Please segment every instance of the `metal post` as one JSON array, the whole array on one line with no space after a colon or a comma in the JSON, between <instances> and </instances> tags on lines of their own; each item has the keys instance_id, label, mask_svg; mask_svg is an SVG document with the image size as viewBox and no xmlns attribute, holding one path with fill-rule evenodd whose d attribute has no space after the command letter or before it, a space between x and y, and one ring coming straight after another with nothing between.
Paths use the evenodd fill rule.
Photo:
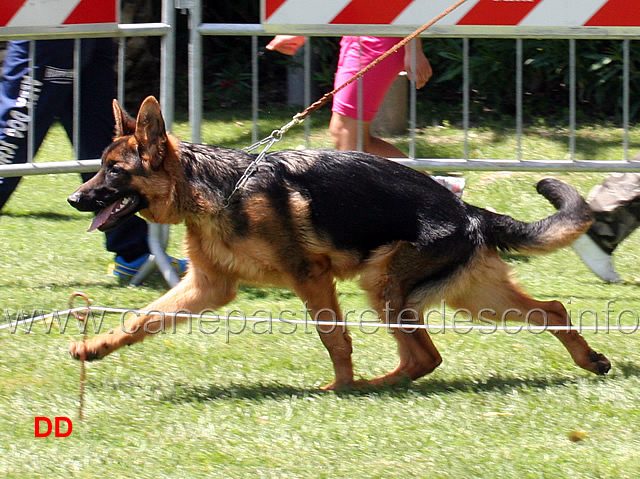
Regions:
<instances>
[{"instance_id":1,"label":"metal post","mask_svg":"<svg viewBox=\"0 0 640 479\"><path fill-rule=\"evenodd\" d=\"M163 0L162 13L162 22L171 26L170 30L162 37L161 44L160 101L167 130L171 128L174 120L175 100L174 102L175 78L175 28L175 10L173 0Z\"/></svg>"},{"instance_id":2,"label":"metal post","mask_svg":"<svg viewBox=\"0 0 640 479\"><path fill-rule=\"evenodd\" d=\"M417 51L417 41L414 40L409 43L411 58L411 69L413 73L413 78L410 82L410 114L409 121L410 135L409 158L416 158L416 97L417 93L416 86Z\"/></svg>"},{"instance_id":3,"label":"metal post","mask_svg":"<svg viewBox=\"0 0 640 479\"><path fill-rule=\"evenodd\" d=\"M259 132L258 124L259 100L258 88L259 86L259 75L258 52L258 37L252 34L251 39L251 60L252 82L252 143L258 142Z\"/></svg>"},{"instance_id":4,"label":"metal post","mask_svg":"<svg viewBox=\"0 0 640 479\"><path fill-rule=\"evenodd\" d=\"M363 107L363 79L361 76L357 81L357 102L358 108L357 113L358 117L357 126L357 151L363 151ZM362 46L360 36L359 38L359 63L358 68L359 72L363 67L362 62Z\"/></svg>"},{"instance_id":5,"label":"metal post","mask_svg":"<svg viewBox=\"0 0 640 479\"><path fill-rule=\"evenodd\" d=\"M120 105L124 106L125 96L125 84L126 68L125 64L126 54L126 38L122 38L118 39L117 80L117 99Z\"/></svg>"},{"instance_id":6,"label":"metal post","mask_svg":"<svg viewBox=\"0 0 640 479\"><path fill-rule=\"evenodd\" d=\"M199 25L202 23L201 0L195 0L189 11L189 49L188 53L189 71L189 119L191 127L191 141L195 143L201 143L201 132L203 100L202 85L202 37L198 29Z\"/></svg>"},{"instance_id":7,"label":"metal post","mask_svg":"<svg viewBox=\"0 0 640 479\"><path fill-rule=\"evenodd\" d=\"M74 64L73 89L73 104L72 135L72 139L74 155L74 160L79 160L80 128L81 97L80 93L81 75L81 40L77 38L74 41L73 66Z\"/></svg>"},{"instance_id":8,"label":"metal post","mask_svg":"<svg viewBox=\"0 0 640 479\"><path fill-rule=\"evenodd\" d=\"M463 156L464 160L469 159L469 118L470 114L469 107L470 97L469 92L470 84L469 61L469 38L465 37L463 40L463 119L464 141L464 152Z\"/></svg>"},{"instance_id":9,"label":"metal post","mask_svg":"<svg viewBox=\"0 0 640 479\"><path fill-rule=\"evenodd\" d=\"M523 114L523 44L522 39L518 38L516 41L516 121L517 143L517 159L522 160Z\"/></svg>"},{"instance_id":10,"label":"metal post","mask_svg":"<svg viewBox=\"0 0 640 479\"><path fill-rule=\"evenodd\" d=\"M630 40L626 38L623 42L623 129L624 133L623 140L623 149L624 161L628 160L629 154L629 137L630 93Z\"/></svg>"},{"instance_id":11,"label":"metal post","mask_svg":"<svg viewBox=\"0 0 640 479\"><path fill-rule=\"evenodd\" d=\"M162 21L172 27L162 39L161 46L161 65L160 100L167 129L171 128L174 120L175 60L175 10L173 0L163 0ZM172 266L168 256L165 252L170 226L150 223L148 229L148 243L151 254L147 262L143 264L132 280L131 284L139 284L153 269L156 264L169 286L173 287L179 282L179 278Z\"/></svg>"},{"instance_id":12,"label":"metal post","mask_svg":"<svg viewBox=\"0 0 640 479\"><path fill-rule=\"evenodd\" d=\"M576 118L576 58L575 39L569 39L569 82L570 86L569 90L570 102L569 110L570 120L569 156L571 161L575 159L575 140Z\"/></svg>"},{"instance_id":13,"label":"metal post","mask_svg":"<svg viewBox=\"0 0 640 479\"><path fill-rule=\"evenodd\" d=\"M31 164L34 160L35 152L35 102L34 98L35 92L34 93L35 85L35 58L37 45L35 41L29 41L29 63L30 85L28 91L28 113L30 120L28 124L27 161Z\"/></svg>"},{"instance_id":14,"label":"metal post","mask_svg":"<svg viewBox=\"0 0 640 479\"><path fill-rule=\"evenodd\" d=\"M306 37L304 53L304 104L307 105L311 104L311 54L312 52L311 37ZM308 117L305 122L304 132L305 130L305 147L310 149L310 137L311 117Z\"/></svg>"}]
</instances>

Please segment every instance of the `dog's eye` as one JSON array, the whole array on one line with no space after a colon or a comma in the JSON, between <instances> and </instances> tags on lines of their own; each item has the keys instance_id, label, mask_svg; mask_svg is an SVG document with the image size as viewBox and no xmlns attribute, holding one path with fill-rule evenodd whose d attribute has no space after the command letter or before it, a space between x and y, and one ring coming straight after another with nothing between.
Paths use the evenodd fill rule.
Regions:
<instances>
[{"instance_id":1,"label":"dog's eye","mask_svg":"<svg viewBox=\"0 0 640 479\"><path fill-rule=\"evenodd\" d=\"M124 171L122 167L121 167L116 164L112 164L114 165L110 165L108 170L110 174L112 174L116 175Z\"/></svg>"}]
</instances>

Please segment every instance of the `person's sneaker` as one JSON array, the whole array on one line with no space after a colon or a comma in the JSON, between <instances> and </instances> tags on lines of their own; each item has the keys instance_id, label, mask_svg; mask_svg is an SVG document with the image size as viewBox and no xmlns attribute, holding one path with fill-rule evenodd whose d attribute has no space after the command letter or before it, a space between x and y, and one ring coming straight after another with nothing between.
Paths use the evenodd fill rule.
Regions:
<instances>
[{"instance_id":1,"label":"person's sneaker","mask_svg":"<svg viewBox=\"0 0 640 479\"><path fill-rule=\"evenodd\" d=\"M185 258L180 259L169 256L172 265L180 275L184 275L186 272L188 268L189 264L189 260Z\"/></svg>"},{"instance_id":2,"label":"person's sneaker","mask_svg":"<svg viewBox=\"0 0 640 479\"><path fill-rule=\"evenodd\" d=\"M621 282L621 279L615 270L611 260L613 258L600 248L593 239L590 238L587 234L583 234L573 243L572 247L589 269L602 280L613 283Z\"/></svg>"},{"instance_id":3,"label":"person's sneaker","mask_svg":"<svg viewBox=\"0 0 640 479\"><path fill-rule=\"evenodd\" d=\"M148 259L150 255L149 254L145 254L129 262L125 261L123 257L118 255L115 257L115 261L108 266L108 272L118 277L127 278L133 277ZM188 265L188 259L179 259L169 256L172 265L181 275L186 272Z\"/></svg>"},{"instance_id":4,"label":"person's sneaker","mask_svg":"<svg viewBox=\"0 0 640 479\"><path fill-rule=\"evenodd\" d=\"M444 186L459 197L462 197L463 192L466 184L466 180L462 177L446 176L439 176L431 175L431 178L440 184Z\"/></svg>"}]
</instances>

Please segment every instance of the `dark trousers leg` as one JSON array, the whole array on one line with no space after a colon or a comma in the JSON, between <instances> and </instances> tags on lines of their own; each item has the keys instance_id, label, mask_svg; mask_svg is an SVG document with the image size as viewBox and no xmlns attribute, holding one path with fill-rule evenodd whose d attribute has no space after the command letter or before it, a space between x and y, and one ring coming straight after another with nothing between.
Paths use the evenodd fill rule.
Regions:
<instances>
[{"instance_id":1,"label":"dark trousers leg","mask_svg":"<svg viewBox=\"0 0 640 479\"><path fill-rule=\"evenodd\" d=\"M81 41L80 113L78 154L80 158L100 158L105 147L111 143L114 131L114 123L112 111L112 102L116 95L115 87L116 83L114 66L115 58L115 45L111 39L87 39ZM123 257L127 261L131 261L149 252L147 237L147 223L138 216L133 216L113 230L106 233L106 249ZM73 119L71 110L66 110L61 120L70 138L72 137ZM83 181L87 181L94 174L82 174Z\"/></svg>"},{"instance_id":2,"label":"dark trousers leg","mask_svg":"<svg viewBox=\"0 0 640 479\"><path fill-rule=\"evenodd\" d=\"M3 68L3 79L0 85L0 164L23 163L27 161L28 140L27 129L32 117L27 101L31 89L35 101L34 150L38 150L51 125L57 120L61 121L69 136L73 139L73 40L45 40L36 42L34 81L29 76L29 41L9 42ZM114 45L111 39L86 39L81 41L80 90L80 124L78 152L82 159L99 158L103 149L110 143L113 130L111 102L115 95ZM122 256L128 261L148 252L146 223L136 216L106 235L107 249ZM18 185L20 178L0 178L0 211ZM83 175L83 181L87 179L92 175Z\"/></svg>"}]
</instances>

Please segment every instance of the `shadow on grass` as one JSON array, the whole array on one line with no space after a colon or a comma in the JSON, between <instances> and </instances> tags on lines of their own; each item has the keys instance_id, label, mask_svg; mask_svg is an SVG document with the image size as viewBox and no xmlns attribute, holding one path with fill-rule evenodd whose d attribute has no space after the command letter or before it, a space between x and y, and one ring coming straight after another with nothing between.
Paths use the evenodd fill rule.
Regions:
<instances>
[{"instance_id":1,"label":"shadow on grass","mask_svg":"<svg viewBox=\"0 0 640 479\"><path fill-rule=\"evenodd\" d=\"M30 283L29 288L34 291L34 294L41 292L48 293L54 288L57 290L83 291L90 288L101 288L105 290L111 290L118 291L130 287L135 288L130 284L131 278L115 277L113 279L109 278L104 281L77 281L64 283L51 281L38 284ZM169 285L164 278L158 271L154 271L144 280L142 284L145 288L158 291L158 295L163 294L170 289ZM19 280L6 282L1 285L8 288L21 288L25 287L24 281ZM105 276L107 267L105 264Z\"/></svg>"},{"instance_id":2,"label":"shadow on grass","mask_svg":"<svg viewBox=\"0 0 640 479\"><path fill-rule=\"evenodd\" d=\"M162 398L164 401L177 404L194 403L228 399L275 400L293 397L301 398L329 394L336 394L343 397L383 396L400 398L418 394L426 397L445 394L498 392L504 394L510 393L515 390L520 391L542 390L575 384L586 379L578 375L574 379L560 376L548 377L534 377L526 378L505 376L492 376L481 382L471 379L436 379L424 378L418 381L410 382L394 387L377 387L340 391L335 393L322 391L318 388L302 388L277 383L240 385L234 384L226 386L216 385L202 387L182 384L176 384L175 390ZM629 361L615 366L614 376L620 376L624 378L640 376L640 365ZM593 382L607 381L607 377L589 376L587 380Z\"/></svg>"},{"instance_id":3,"label":"shadow on grass","mask_svg":"<svg viewBox=\"0 0 640 479\"><path fill-rule=\"evenodd\" d=\"M464 142L463 137L456 137L457 131L452 130L452 137L442 136L435 140L429 136L429 129L422 131L416 140L416 156L428 158L459 158L463 156ZM622 137L617 135L604 138L600 136L589 137L589 129L578 131L575 138L576 143L577 159L606 160L619 160L623 158L612 158L610 151L620 147L622 143ZM557 145L559 149L569 151L569 132L565 129L560 130L554 127L527 126L523 134L524 138L542 137L546 140ZM484 146L498 146L502 144L506 146L508 142L516 137L516 131L499 123L490 122L471 126L474 128L480 127L491 131L491 137L484 142ZM410 141L403 137L398 137L396 144L406 151ZM636 141L631 141L629 147L632 155L640 149L640 143ZM581 125L580 126L588 129L589 125ZM461 124L455 127L462 129Z\"/></svg>"},{"instance_id":4,"label":"shadow on grass","mask_svg":"<svg viewBox=\"0 0 640 479\"><path fill-rule=\"evenodd\" d=\"M213 385L209 386L197 386L180 384L176 384L175 390L168 394L164 395L163 400L170 403L178 404L197 403L217 400L234 399L277 400L292 397L306 397L321 394L324 392L314 388L302 388L276 383L268 384L253 384L243 385L233 384L226 386Z\"/></svg>"},{"instance_id":5,"label":"shadow on grass","mask_svg":"<svg viewBox=\"0 0 640 479\"><path fill-rule=\"evenodd\" d=\"M287 300L297 298L297 296L290 290L285 288L269 287L258 287L246 285L243 284L238 288L240 293L241 292L246 295L247 299L258 300L269 298L273 300Z\"/></svg>"},{"instance_id":6,"label":"shadow on grass","mask_svg":"<svg viewBox=\"0 0 640 479\"><path fill-rule=\"evenodd\" d=\"M446 393L478 393L497 392L506 394L515 391L523 392L537 390L544 390L578 383L586 379L580 376L570 378L559 376L520 378L522 377L494 376L480 382L462 379L449 380L445 379L428 380L409 385L406 390L426 396L439 395ZM586 378L590 381L598 382L605 379L594 375ZM635 372L640 376L640 368Z\"/></svg>"},{"instance_id":7,"label":"shadow on grass","mask_svg":"<svg viewBox=\"0 0 640 479\"><path fill-rule=\"evenodd\" d=\"M576 137L576 151L579 151L581 156L585 159L604 160L609 159L620 160L623 158L608 158L607 150L614 148L619 147L622 141L619 137L605 139L596 137L594 138L587 137L579 133ZM569 144L569 134L555 132L552 134L546 135L549 139L562 146ZM629 147L631 152L637 151L640 146L637 142L631 141Z\"/></svg>"},{"instance_id":8,"label":"shadow on grass","mask_svg":"<svg viewBox=\"0 0 640 479\"><path fill-rule=\"evenodd\" d=\"M625 378L634 377L640 376L640 365L637 364L630 361L624 361L626 362L621 362L614 365L615 369L614 375L619 371L619 374Z\"/></svg>"},{"instance_id":9,"label":"shadow on grass","mask_svg":"<svg viewBox=\"0 0 640 479\"><path fill-rule=\"evenodd\" d=\"M30 211L28 212L2 212L2 216L10 218L23 219L27 218L32 219L41 219L55 221L76 221L84 219L82 216L71 214L64 214L48 211Z\"/></svg>"}]
</instances>

